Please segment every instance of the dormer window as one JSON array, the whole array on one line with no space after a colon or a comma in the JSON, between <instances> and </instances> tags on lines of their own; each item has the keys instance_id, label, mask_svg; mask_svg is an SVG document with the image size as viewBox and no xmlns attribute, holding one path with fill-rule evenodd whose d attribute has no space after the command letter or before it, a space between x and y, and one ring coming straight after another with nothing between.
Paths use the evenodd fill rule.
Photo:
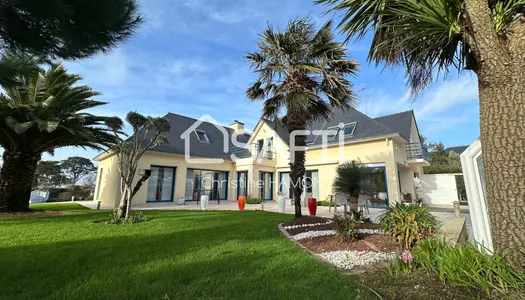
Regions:
<instances>
[{"instance_id":1,"label":"dormer window","mask_svg":"<svg viewBox=\"0 0 525 300\"><path fill-rule=\"evenodd\" d=\"M349 123L344 125L343 131L345 136L349 136L353 135L354 132L357 124L356 122L352 122L354 123Z\"/></svg>"},{"instance_id":2,"label":"dormer window","mask_svg":"<svg viewBox=\"0 0 525 300\"><path fill-rule=\"evenodd\" d=\"M209 140L205 131L199 130L195 130L196 135L198 140L201 142L209 143Z\"/></svg>"},{"instance_id":3,"label":"dormer window","mask_svg":"<svg viewBox=\"0 0 525 300\"><path fill-rule=\"evenodd\" d=\"M357 123L358 122L351 122L353 123L349 123L342 125L344 126L336 126L328 128L328 136L327 134L328 139L335 139L341 132L346 136L352 136L355 130Z\"/></svg>"},{"instance_id":4,"label":"dormer window","mask_svg":"<svg viewBox=\"0 0 525 300\"><path fill-rule=\"evenodd\" d=\"M328 139L334 139L337 135L340 129L340 128L336 126L337 127L334 127L328 128L328 136L327 134Z\"/></svg>"}]
</instances>

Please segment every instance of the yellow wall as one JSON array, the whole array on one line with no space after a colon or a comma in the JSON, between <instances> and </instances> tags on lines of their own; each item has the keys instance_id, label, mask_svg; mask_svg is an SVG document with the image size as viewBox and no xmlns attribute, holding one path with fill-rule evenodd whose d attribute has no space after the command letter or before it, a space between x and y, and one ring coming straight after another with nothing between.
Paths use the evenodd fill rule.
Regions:
<instances>
[{"instance_id":1,"label":"yellow wall","mask_svg":"<svg viewBox=\"0 0 525 300\"><path fill-rule=\"evenodd\" d=\"M340 157L339 146L328 147L325 151L321 148L316 148L308 150L306 154L306 170L319 170L319 198L323 200L332 193L332 184L335 177L337 165L346 161L359 160L363 163L380 166L385 166L387 179L389 201L392 203L400 198L397 176L397 168L396 159L394 155L394 143L392 139L381 139L379 140L347 144L344 147Z\"/></svg>"},{"instance_id":2,"label":"yellow wall","mask_svg":"<svg viewBox=\"0 0 525 300\"><path fill-rule=\"evenodd\" d=\"M256 128L250 140L251 143L257 143L258 140L273 137L273 146L276 152L276 159L275 161L277 166L288 165L289 161L289 148L285 141L282 140L278 135L275 130L266 123L261 121Z\"/></svg>"},{"instance_id":3,"label":"yellow wall","mask_svg":"<svg viewBox=\"0 0 525 300\"><path fill-rule=\"evenodd\" d=\"M114 207L118 204L120 193L120 176L118 171L117 162L117 157L114 155L112 155L99 162L98 166L94 200L99 200L105 205Z\"/></svg>"},{"instance_id":4,"label":"yellow wall","mask_svg":"<svg viewBox=\"0 0 525 300\"><path fill-rule=\"evenodd\" d=\"M176 167L174 192L173 199L175 200L185 196L186 173L188 168L229 172L228 177L229 181L237 179L233 162L227 161L221 163L199 164L190 164L186 162L184 156L154 152L147 152L142 156L137 169L147 169L154 166ZM103 180L101 185L103 193L99 197L103 204L112 206L116 206L115 201L118 197L118 191L117 191L119 179L116 162L116 156L111 156L110 158L104 159L99 163L99 173L101 168L104 168L103 175ZM148 184L145 182L133 199L132 206L145 204L147 199L147 192ZM232 200L236 198L236 188L231 183L228 188L228 200ZM107 173L106 169L111 169L110 174ZM105 179L107 175L109 179Z\"/></svg>"},{"instance_id":5,"label":"yellow wall","mask_svg":"<svg viewBox=\"0 0 525 300\"><path fill-rule=\"evenodd\" d=\"M332 184L336 174L336 169L339 164L346 161L359 160L364 163L376 166L385 166L386 172L389 202L393 203L401 199L402 195L399 191L398 170L400 171L402 186L402 190L412 192L413 188L413 173L410 168L406 168L406 155L403 141L399 139L386 138L377 140L346 144L340 155L338 145L329 147L325 150L321 148L310 148L306 154L306 170L317 170L319 175L319 199L324 201L332 192ZM228 178L231 183L228 189L228 200L235 200L237 196L237 172L242 171L248 171L248 195L259 198L259 190L257 186L260 171L273 172L273 201L278 200L279 184L279 173L289 172L289 155L288 146L278 137L273 129L262 121L256 128L255 135L251 140L254 144L258 139L272 136L274 141L273 145L276 150L276 160L258 163L252 159L244 159L236 162L226 161L222 163L208 164L190 164L185 161L184 156L154 152L147 152L141 159L138 169L146 169L154 165L161 166L176 167L176 176L174 192L174 200L185 196L186 172L188 168L213 170L229 172ZM110 156L99 161L98 173L104 169L99 185L99 175L97 181L96 191L100 188L99 198L105 205L116 206L119 200L119 186L120 178L117 170L116 157ZM134 206L146 203L147 191L147 181L136 195L133 201Z\"/></svg>"}]
</instances>

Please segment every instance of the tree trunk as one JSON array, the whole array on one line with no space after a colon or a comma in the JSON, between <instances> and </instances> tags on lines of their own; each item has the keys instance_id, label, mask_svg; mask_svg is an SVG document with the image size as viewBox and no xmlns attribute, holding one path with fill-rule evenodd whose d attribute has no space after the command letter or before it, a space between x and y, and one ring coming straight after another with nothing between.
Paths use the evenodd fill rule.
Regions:
<instances>
[{"instance_id":1,"label":"tree trunk","mask_svg":"<svg viewBox=\"0 0 525 300\"><path fill-rule=\"evenodd\" d=\"M523 71L525 67L525 25L523 16L516 18L509 26L507 33L496 33L492 19L491 12L486 0L466 0L467 19L470 23L467 29L467 40L473 51L476 62L475 72L478 76L480 111L480 127L488 210L493 246L496 251L505 254L510 263L514 267L525 270L525 228L522 223L525 218L525 78Z\"/></svg>"},{"instance_id":2,"label":"tree trunk","mask_svg":"<svg viewBox=\"0 0 525 300\"><path fill-rule=\"evenodd\" d=\"M302 217L301 202L301 196L303 192L303 180L305 173L305 151L299 150L294 152L294 161L290 161L290 170L291 168L290 177L293 185L295 202L295 219ZM306 129L306 125L301 122L302 117L295 117L290 113L290 109L289 112L287 122L288 120L288 128L290 136L293 131ZM296 135L294 143L296 147L302 147L306 146L306 136L302 135ZM292 141L290 141L290 147L292 147Z\"/></svg>"},{"instance_id":3,"label":"tree trunk","mask_svg":"<svg viewBox=\"0 0 525 300\"><path fill-rule=\"evenodd\" d=\"M36 170L37 164L40 159L41 154L28 153L6 150L3 154L3 165L0 174L0 211L6 211L10 212L15 211L25 211L29 210L29 203L34 174Z\"/></svg>"},{"instance_id":4,"label":"tree trunk","mask_svg":"<svg viewBox=\"0 0 525 300\"><path fill-rule=\"evenodd\" d=\"M518 268L525 269L525 228L523 223L525 216L525 85L516 81L512 77L524 76L520 74L510 74L505 83L485 85L480 82L479 90L480 106L480 124L487 197L490 224L494 249L505 254L512 265Z\"/></svg>"},{"instance_id":5,"label":"tree trunk","mask_svg":"<svg viewBox=\"0 0 525 300\"><path fill-rule=\"evenodd\" d=\"M117 211L117 217L118 219L122 219L125 217L127 209L127 195L128 190L126 185L122 190L122 194L121 197Z\"/></svg>"}]
</instances>

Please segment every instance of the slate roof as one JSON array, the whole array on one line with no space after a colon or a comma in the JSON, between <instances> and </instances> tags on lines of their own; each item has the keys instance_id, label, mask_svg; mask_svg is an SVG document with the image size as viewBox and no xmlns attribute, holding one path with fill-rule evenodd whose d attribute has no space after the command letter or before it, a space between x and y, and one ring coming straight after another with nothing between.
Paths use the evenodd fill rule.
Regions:
<instances>
[{"instance_id":1,"label":"slate roof","mask_svg":"<svg viewBox=\"0 0 525 300\"><path fill-rule=\"evenodd\" d=\"M234 132L231 128L222 126L228 132L229 149L230 153L224 153L223 149L224 137L223 133L214 124L207 122L202 122L196 129L205 131L210 143L199 141L195 133L190 133L190 156L209 158L220 158L230 160L230 154L236 149L231 141L231 137ZM198 120L193 118L188 117L172 113L168 113L164 118L168 120L171 126L170 131L164 134L168 138L169 143L158 147L152 148L151 151L184 155L185 153L185 140L181 138L181 135ZM246 144L251 136L249 134L238 135L237 141Z\"/></svg>"},{"instance_id":2,"label":"slate roof","mask_svg":"<svg viewBox=\"0 0 525 300\"><path fill-rule=\"evenodd\" d=\"M463 153L469 146L467 145L463 145L465 146L459 146L449 147L445 149L445 153L446 151L447 153L451 151L458 153L456 154L460 154Z\"/></svg>"},{"instance_id":3,"label":"slate roof","mask_svg":"<svg viewBox=\"0 0 525 300\"><path fill-rule=\"evenodd\" d=\"M307 127L311 130L326 130L331 127L338 126L340 123L349 124L347 123L358 122L353 135L345 137L345 142L350 141L364 140L374 138L397 134L397 133L409 141L412 122L412 111L408 111L372 119L354 108L347 110L337 110L333 112L329 121L320 121L314 122ZM323 138L313 135L307 136L307 143L310 145L321 145ZM276 133L287 143L289 142L289 136L285 126L280 126ZM275 123L269 120L263 119L270 127L275 128ZM338 139L328 142L331 143L338 143Z\"/></svg>"},{"instance_id":4,"label":"slate roof","mask_svg":"<svg viewBox=\"0 0 525 300\"><path fill-rule=\"evenodd\" d=\"M398 134L409 141L410 135L413 111L407 111L373 119L355 109L352 108L348 110L337 110L333 112L329 121L320 121L314 122L307 127L311 130L326 130L331 127L337 126L341 123L348 123L357 122L357 125L352 136L345 137L345 142L363 140ZM217 128L214 124L207 122L202 122L196 129L205 131L210 143L199 141L194 131L190 135L190 156L209 158L221 158L226 160L230 160L230 154L235 153L237 157L241 158L250 156L250 152L234 146L231 141L231 137L234 131L232 128L221 126L228 132L229 149L229 153L224 153L223 148L224 137L222 131ZM168 144L153 148L151 151L184 155L185 141L180 136L198 120L196 119L172 113L168 113L164 118L168 120L171 126L170 131L164 135L170 140ZM280 125L276 133L287 143L290 141L286 126ZM321 145L322 139L318 136L311 135L306 138L309 145ZM249 133L238 136L238 142L246 144L250 137ZM274 122L263 118L262 121L266 122L271 128L275 128ZM328 142L331 143L338 143L338 138Z\"/></svg>"},{"instance_id":5,"label":"slate roof","mask_svg":"<svg viewBox=\"0 0 525 300\"><path fill-rule=\"evenodd\" d=\"M403 137L408 140L410 140L413 110L407 111L380 117L373 119L392 129L397 132Z\"/></svg>"}]
</instances>

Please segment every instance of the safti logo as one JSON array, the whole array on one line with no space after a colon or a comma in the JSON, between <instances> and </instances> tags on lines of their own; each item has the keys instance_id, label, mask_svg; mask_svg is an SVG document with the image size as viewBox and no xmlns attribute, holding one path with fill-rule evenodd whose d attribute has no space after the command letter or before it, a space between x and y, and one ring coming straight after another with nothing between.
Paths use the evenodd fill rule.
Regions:
<instances>
[{"instance_id":1,"label":"safti logo","mask_svg":"<svg viewBox=\"0 0 525 300\"><path fill-rule=\"evenodd\" d=\"M205 122L211 124L217 128L223 136L222 152L234 162L240 159L250 158L259 163L266 159L275 159L275 154L273 148L270 144L270 139L264 138L262 145L258 144L245 144L238 141L239 134L236 132L230 135L224 126L220 125L211 115L203 115L184 132L180 136L185 142L185 158L186 162L194 164L219 164L225 161L221 158L200 158L192 157L191 152L191 143L192 135L194 135L193 139L203 143L211 143L206 131L199 129L200 125ZM344 141L344 123L341 123L337 126L331 127L327 130L297 130L290 133L289 146L290 162L295 162L295 151L305 151L310 147L306 146L299 146L295 145L295 137L300 136L315 136L316 141L321 137L321 143L316 143L315 148L319 147L323 150L322 159L327 161L328 155L326 150L329 146L339 145L339 161L344 161L344 153L343 149ZM245 155L241 158L237 156L241 152ZM233 145L235 151L230 150L230 145ZM275 134L271 137L277 138Z\"/></svg>"}]
</instances>

